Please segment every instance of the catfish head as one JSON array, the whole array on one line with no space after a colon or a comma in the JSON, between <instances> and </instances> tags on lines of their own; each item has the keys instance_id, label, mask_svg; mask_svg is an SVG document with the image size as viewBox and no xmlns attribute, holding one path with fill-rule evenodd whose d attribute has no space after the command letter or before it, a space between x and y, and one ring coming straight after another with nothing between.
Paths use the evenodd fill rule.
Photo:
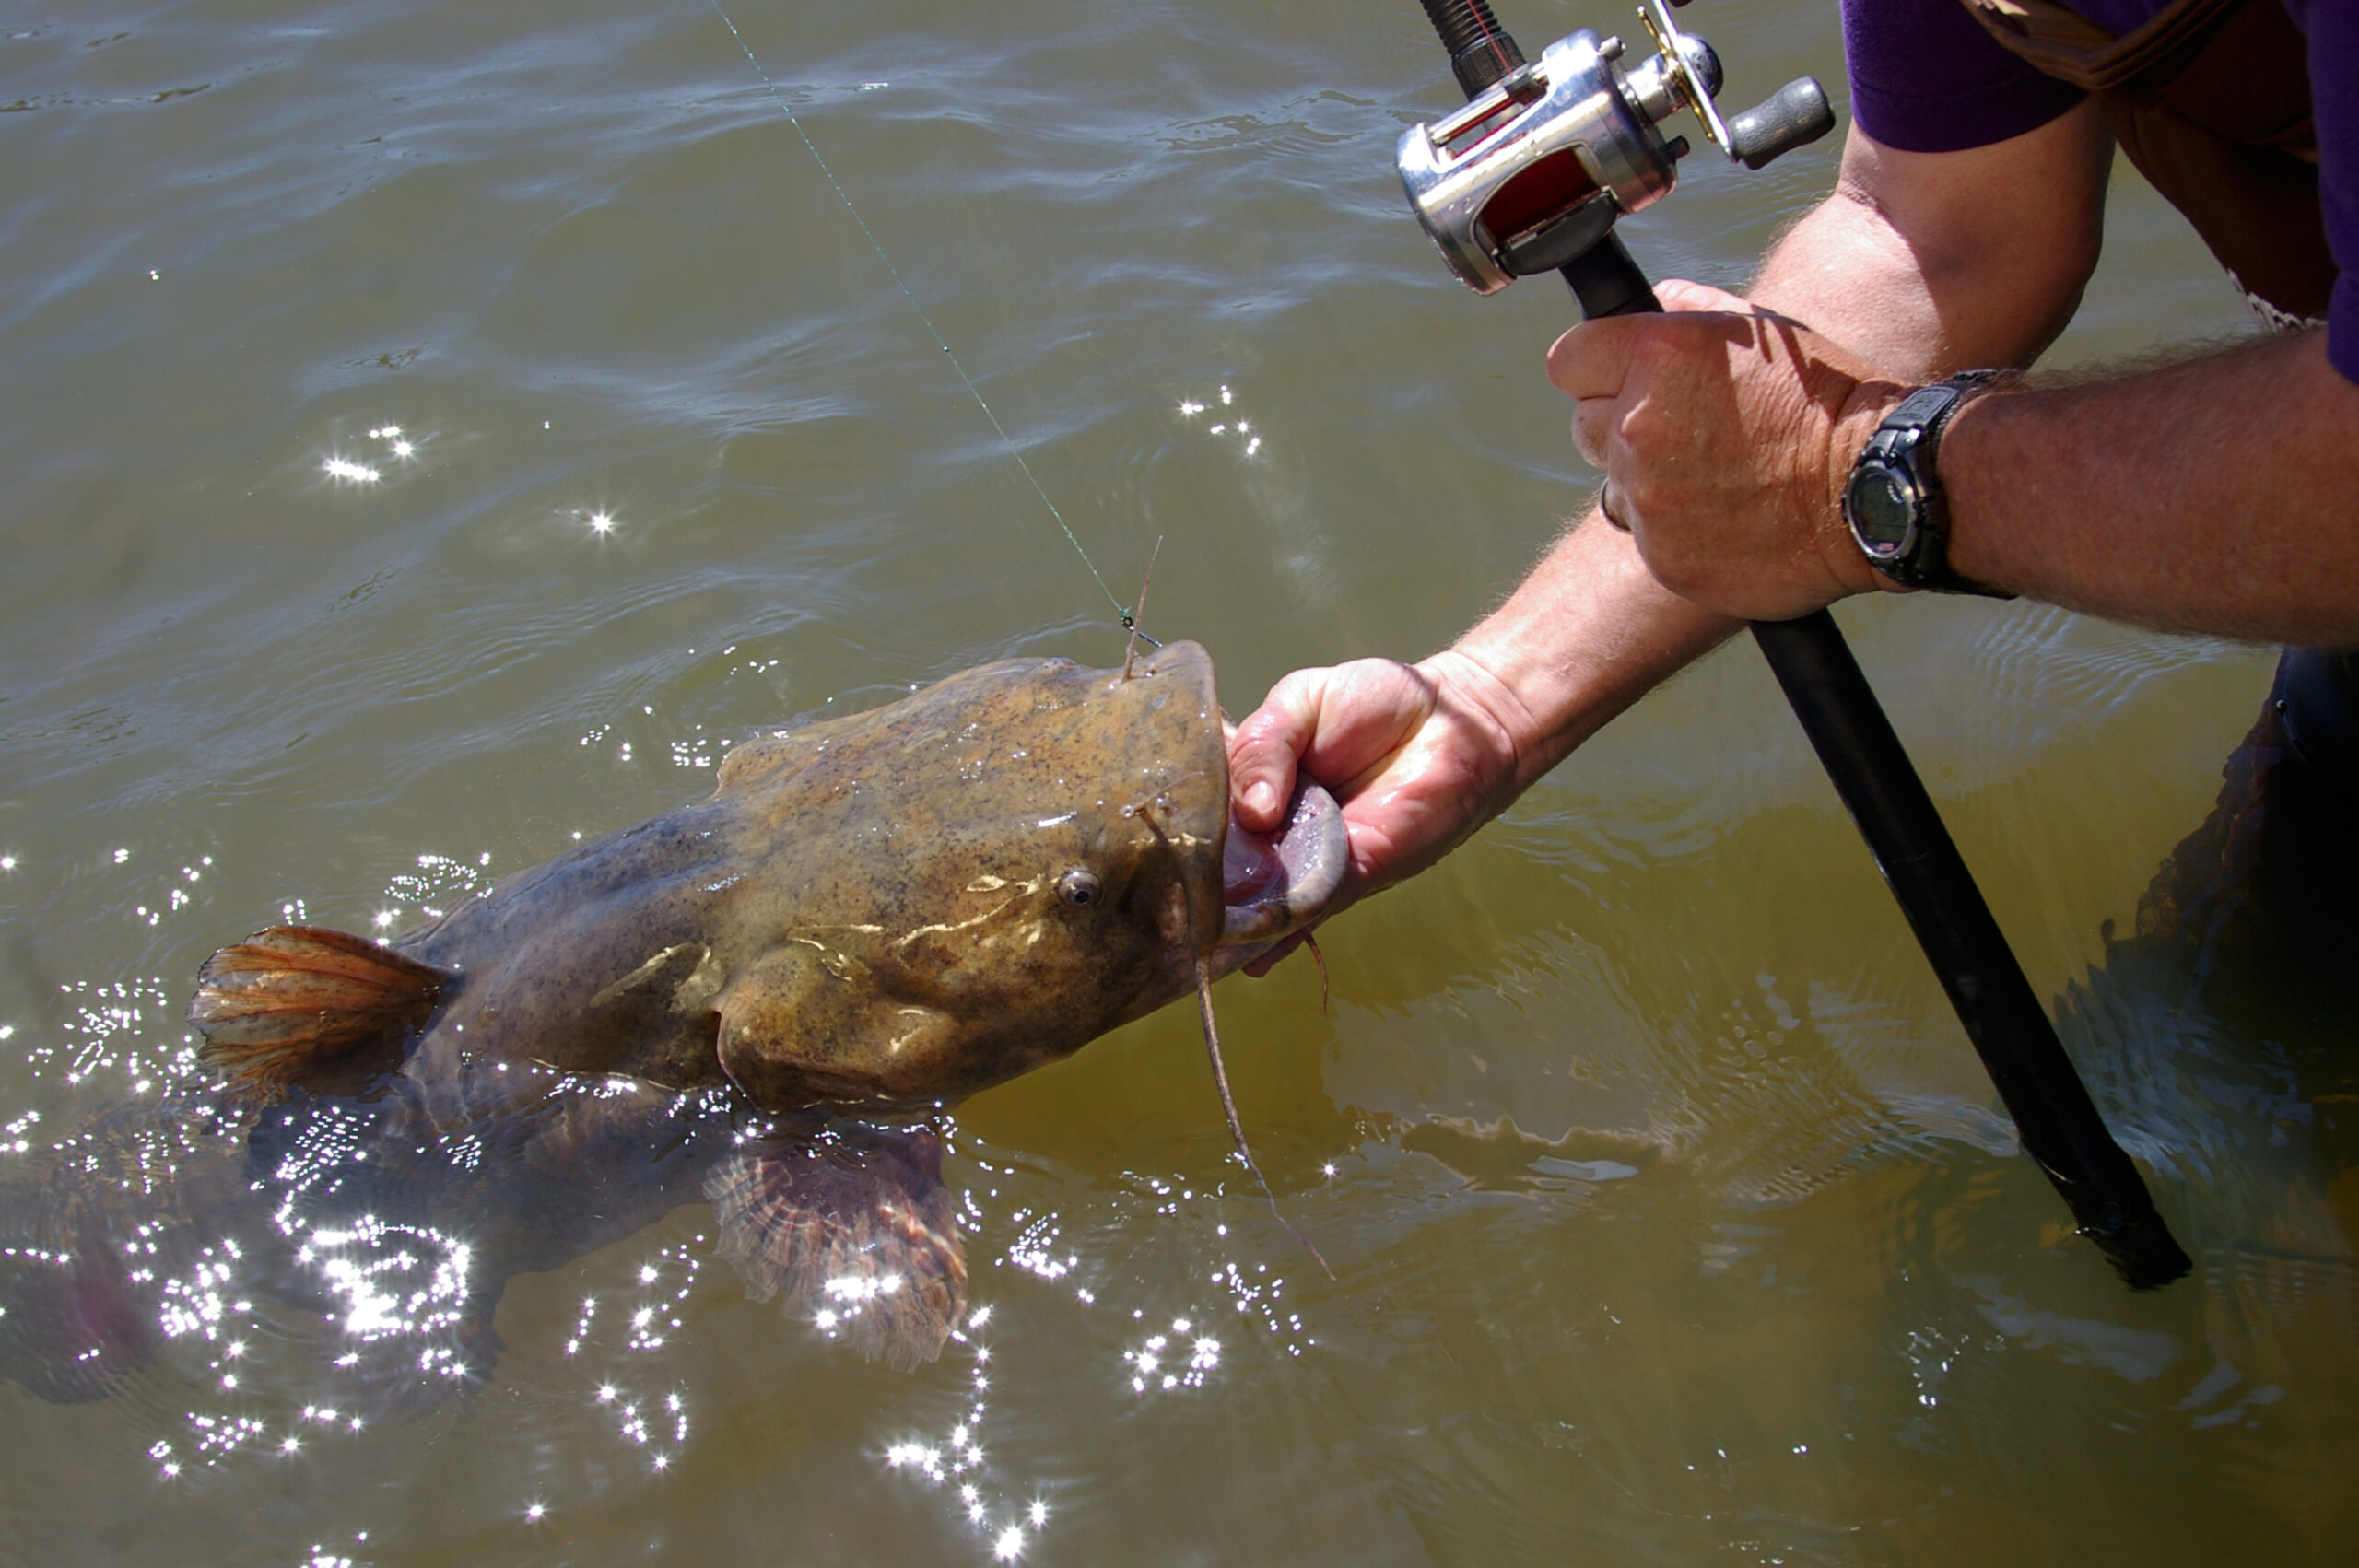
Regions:
<instances>
[{"instance_id":1,"label":"catfish head","mask_svg":"<svg viewBox=\"0 0 2359 1568\"><path fill-rule=\"evenodd\" d=\"M1195 989L1199 957L1224 973L1314 917L1342 875L1344 840L1332 802L1297 811L1296 844L1242 857L1252 869L1237 907L1223 895L1228 836L1226 751L1211 658L1194 642L1176 642L1122 670L1089 670L1062 659L1001 661L961 673L883 709L765 737L731 755L715 802L734 803L745 885L714 945L730 975L715 1000L721 1069L761 1107L777 1111L816 1103L916 1106L952 1100L1044 1064Z\"/></svg>"}]
</instances>

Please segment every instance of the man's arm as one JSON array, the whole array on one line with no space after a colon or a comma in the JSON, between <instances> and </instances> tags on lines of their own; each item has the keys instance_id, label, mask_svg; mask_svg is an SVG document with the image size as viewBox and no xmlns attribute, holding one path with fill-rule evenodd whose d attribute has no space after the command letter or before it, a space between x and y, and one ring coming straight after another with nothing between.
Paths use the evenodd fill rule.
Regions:
<instances>
[{"instance_id":1,"label":"man's arm","mask_svg":"<svg viewBox=\"0 0 2359 1568\"><path fill-rule=\"evenodd\" d=\"M1855 128L1848 135L1836 192L1804 216L1770 253L1749 293L1754 305L1791 317L1896 375L1925 381L1959 369L2028 366L2069 322L2098 258L2112 142L2096 104L2089 101L2026 135L1966 152L1924 155L1883 147Z\"/></svg>"},{"instance_id":2,"label":"man's arm","mask_svg":"<svg viewBox=\"0 0 2359 1568\"><path fill-rule=\"evenodd\" d=\"M1853 457L1884 415L1914 385L1966 365L2020 365L2051 336L2072 296L2036 263L2066 254L2060 244L2033 247L2028 265L2011 261L2018 230L2000 224L1980 238L1954 220L1975 203L1911 207L1934 182L1903 174L1912 164L1946 176L1949 158L1890 154L1855 135L1846 170L1888 167L1862 202L1835 197L1804 222L1837 232L1832 247L1780 248L1756 299L1798 320L1766 318L1743 300L1683 285L1663 289L1674 315L1583 323L1551 350L1551 379L1578 400L1576 443L1609 474L1605 497L1657 578L1687 599L1727 614L1787 619L1850 593L1895 587L1869 568L1841 523L1837 498ZM1948 497L1950 564L1972 580L2138 625L2264 640L2359 646L2359 391L2329 363L2323 333L2213 351L2146 371L2002 388L1966 403L1942 439L1939 471ZM1905 268L1883 268L1868 310L1814 315L1808 300L1825 274L1795 271L1788 262L1865 252L1894 238L1910 244L1926 293L1911 297ZM2053 172L2067 117L2023 139ZM2029 276L2033 293L2013 298L2013 279Z\"/></svg>"},{"instance_id":3,"label":"man's arm","mask_svg":"<svg viewBox=\"0 0 2359 1568\"><path fill-rule=\"evenodd\" d=\"M2329 363L2324 331L2261 342L2124 378L2034 389L1969 402L1944 435L1939 462L1952 512L1951 562L1969 579L2075 609L2155 628L2336 648L2359 647L2359 391Z\"/></svg>"},{"instance_id":4,"label":"man's arm","mask_svg":"<svg viewBox=\"0 0 2359 1568\"><path fill-rule=\"evenodd\" d=\"M1657 584L1623 534L1591 521L1561 538L1501 607L1451 647L1411 666L1379 658L1297 671L1280 680L1230 741L1231 804L1237 822L1258 832L1275 829L1298 767L1328 788L1341 802L1351 852L1346 874L1328 914L1426 868L1482 826L1611 718L1736 629L1736 623L1686 603ZM1250 966L1262 974L1274 956Z\"/></svg>"},{"instance_id":5,"label":"man's arm","mask_svg":"<svg viewBox=\"0 0 2359 1568\"><path fill-rule=\"evenodd\" d=\"M1375 659L1289 673L1240 726L1231 746L1232 793L1238 821L1255 830L1273 827L1298 765L1343 801L1353 863L1333 909L1432 864L1648 690L1733 633L1741 623L1680 598L1655 579L1632 541L1592 514L1558 541L1506 603L1448 649L1413 666ZM2027 360L2061 329L2095 262L2109 141L2095 111L2085 108L1996 147L1942 155L1894 154L1852 133L1838 190L1779 241L1763 269L1759 290L1773 307L1914 375L1952 364Z\"/></svg>"}]
</instances>

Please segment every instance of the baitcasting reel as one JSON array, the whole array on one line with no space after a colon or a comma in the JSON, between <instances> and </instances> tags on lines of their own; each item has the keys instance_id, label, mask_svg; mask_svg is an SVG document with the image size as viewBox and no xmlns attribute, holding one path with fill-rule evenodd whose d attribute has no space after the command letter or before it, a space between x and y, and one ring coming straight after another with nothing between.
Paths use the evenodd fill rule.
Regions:
<instances>
[{"instance_id":1,"label":"baitcasting reel","mask_svg":"<svg viewBox=\"0 0 2359 1568\"><path fill-rule=\"evenodd\" d=\"M1827 99L1814 78L1797 78L1763 103L1724 123L1713 102L1723 80L1719 61L1707 42L1679 31L1660 0L1638 14L1659 53L1625 69L1622 40L1581 29L1547 46L1538 63L1527 64L1506 34L1472 21L1452 63L1472 99L1464 109L1434 124L1412 127L1398 144L1397 165L1412 206L1455 274L1481 295L1495 293L1516 277L1565 268L1605 239L1619 216L1652 204L1674 188L1677 160L1690 149L1685 136L1664 136L1657 126L1684 109L1696 112L1708 139L1750 169L1821 136L1835 124ZM1485 7L1460 14L1488 20Z\"/></svg>"}]
</instances>

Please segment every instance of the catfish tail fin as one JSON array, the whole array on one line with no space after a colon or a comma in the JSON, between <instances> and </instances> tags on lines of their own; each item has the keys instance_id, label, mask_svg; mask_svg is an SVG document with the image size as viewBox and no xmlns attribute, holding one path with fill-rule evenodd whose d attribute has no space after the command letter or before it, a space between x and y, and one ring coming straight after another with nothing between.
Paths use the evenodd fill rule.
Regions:
<instances>
[{"instance_id":1,"label":"catfish tail fin","mask_svg":"<svg viewBox=\"0 0 2359 1568\"><path fill-rule=\"evenodd\" d=\"M233 1088L274 1098L317 1063L346 1056L363 1044L393 1042L423 1024L454 972L412 959L370 941L323 928L275 927L214 954L202 967L187 1019L205 1035L204 1060L227 1073Z\"/></svg>"}]
</instances>

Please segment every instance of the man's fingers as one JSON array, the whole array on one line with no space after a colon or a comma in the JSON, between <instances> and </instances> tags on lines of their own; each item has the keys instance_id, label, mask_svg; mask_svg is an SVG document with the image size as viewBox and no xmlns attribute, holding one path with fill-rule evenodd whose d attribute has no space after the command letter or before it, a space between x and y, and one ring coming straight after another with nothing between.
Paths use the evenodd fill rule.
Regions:
<instances>
[{"instance_id":1,"label":"man's fingers","mask_svg":"<svg viewBox=\"0 0 2359 1568\"><path fill-rule=\"evenodd\" d=\"M1608 466L1611 437L1621 410L1620 400L1632 369L1634 354L1648 330L1660 325L1661 316L1637 316L1584 322L1565 332L1550 348L1547 358L1548 380L1559 390L1577 401L1571 423L1571 439L1583 460L1602 473Z\"/></svg>"},{"instance_id":2,"label":"man's fingers","mask_svg":"<svg viewBox=\"0 0 2359 1568\"><path fill-rule=\"evenodd\" d=\"M1648 316L1602 319L1575 325L1561 334L1548 351L1546 362L1548 380L1561 392L1578 400L1610 399L1619 396L1629 368L1632 352L1643 328L1653 323Z\"/></svg>"},{"instance_id":3,"label":"man's fingers","mask_svg":"<svg viewBox=\"0 0 2359 1568\"><path fill-rule=\"evenodd\" d=\"M1244 973L1256 979L1265 977L1275 965L1299 948L1305 941L1305 932L1296 932L1285 938L1271 951L1253 960L1244 966Z\"/></svg>"},{"instance_id":4,"label":"man's fingers","mask_svg":"<svg viewBox=\"0 0 2359 1568\"><path fill-rule=\"evenodd\" d=\"M1572 442L1584 461L1602 474L1608 467L1610 440L1619 411L1619 404L1608 398L1590 398L1578 403L1570 422Z\"/></svg>"},{"instance_id":5,"label":"man's fingers","mask_svg":"<svg viewBox=\"0 0 2359 1568\"><path fill-rule=\"evenodd\" d=\"M1419 672L1389 659L1355 660L1340 666L1296 671L1278 681L1257 710L1239 724L1229 746L1232 811L1240 825L1259 832L1277 827L1299 771L1315 778L1347 805L1368 779L1389 766L1433 712L1434 692Z\"/></svg>"},{"instance_id":6,"label":"man's fingers","mask_svg":"<svg viewBox=\"0 0 2359 1568\"><path fill-rule=\"evenodd\" d=\"M1229 743L1231 809L1238 825L1254 832L1269 832L1280 825L1285 802L1292 797L1300 755L1309 748L1314 734L1326 670L1294 671L1273 686L1260 708L1239 723Z\"/></svg>"},{"instance_id":7,"label":"man's fingers","mask_svg":"<svg viewBox=\"0 0 2359 1568\"><path fill-rule=\"evenodd\" d=\"M1671 314L1717 313L1747 317L1800 330L1808 330L1803 323L1743 298L1712 287L1685 280L1667 280L1656 287L1658 298Z\"/></svg>"},{"instance_id":8,"label":"man's fingers","mask_svg":"<svg viewBox=\"0 0 2359 1568\"><path fill-rule=\"evenodd\" d=\"M1668 279L1656 285L1655 291L1660 301L1668 312L1720 312L1741 314L1759 313L1748 300L1718 288L1683 279Z\"/></svg>"},{"instance_id":9,"label":"man's fingers","mask_svg":"<svg viewBox=\"0 0 2359 1568\"><path fill-rule=\"evenodd\" d=\"M1724 359L1731 346L1750 344L1759 337L1765 321L1791 326L1782 318L1758 310L1740 298L1697 284L1669 285L1665 302L1679 301L1672 312L1636 314L1582 322L1563 333L1547 353L1547 374L1553 385L1576 400L1618 399L1625 392L1637 357L1652 344L1660 351L1649 358L1703 354ZM1698 316L1718 316L1717 321L1697 321Z\"/></svg>"}]
</instances>

